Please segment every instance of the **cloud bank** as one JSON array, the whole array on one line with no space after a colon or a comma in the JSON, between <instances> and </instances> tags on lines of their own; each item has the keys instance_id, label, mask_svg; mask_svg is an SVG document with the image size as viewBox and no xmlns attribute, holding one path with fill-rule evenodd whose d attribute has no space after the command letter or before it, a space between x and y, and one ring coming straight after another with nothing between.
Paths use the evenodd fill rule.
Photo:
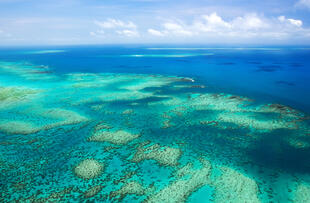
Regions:
<instances>
[{"instance_id":1,"label":"cloud bank","mask_svg":"<svg viewBox=\"0 0 310 203\"><path fill-rule=\"evenodd\" d=\"M109 43L113 44L134 43L190 43L237 44L241 43L248 44L289 44L310 45L310 0L283 1L279 0L263 1L256 0L246 3L242 0L236 1L222 1L180 0L176 1L158 0L106 1L48 0L44 1L26 0L0 0L0 45L65 44L102 44Z\"/></svg>"},{"instance_id":2,"label":"cloud bank","mask_svg":"<svg viewBox=\"0 0 310 203\"><path fill-rule=\"evenodd\" d=\"M284 16L280 16L276 18L267 18L263 16L259 16L254 13L236 17L230 20L225 20L215 12L210 14L200 16L200 18L195 20L192 22L187 24L179 20L176 22L166 22L162 23L161 28L157 29L151 28L148 31L149 34L156 36L172 36L195 37L199 36L214 37L218 36L223 37L233 37L244 38L267 37L271 37L275 39L281 39L290 37L295 36L307 36L310 32L310 30L302 27L303 25L303 21L297 19L287 18Z\"/></svg>"},{"instance_id":3,"label":"cloud bank","mask_svg":"<svg viewBox=\"0 0 310 203\"><path fill-rule=\"evenodd\" d=\"M94 32L95 31L90 32L91 37L92 36L98 37L103 37L105 34L110 33L115 33L121 36L130 37L137 37L140 35L137 29L137 25L135 24L131 21L126 22L121 20L111 18L104 21L100 21L96 20L95 19L94 24L100 27L101 29Z\"/></svg>"}]
</instances>

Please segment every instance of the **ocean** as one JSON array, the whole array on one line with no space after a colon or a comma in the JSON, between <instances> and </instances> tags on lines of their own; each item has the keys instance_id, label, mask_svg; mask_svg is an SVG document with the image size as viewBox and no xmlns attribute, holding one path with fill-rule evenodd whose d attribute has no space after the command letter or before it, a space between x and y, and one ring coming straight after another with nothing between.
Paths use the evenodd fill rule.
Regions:
<instances>
[{"instance_id":1,"label":"ocean","mask_svg":"<svg viewBox=\"0 0 310 203\"><path fill-rule=\"evenodd\" d=\"M149 45L111 45L107 46L72 46L0 48L0 202L45 202L50 201L73 202L89 201L94 202L310 202L310 196L310 53L310 48L288 47L230 48L226 47Z\"/></svg>"}]
</instances>

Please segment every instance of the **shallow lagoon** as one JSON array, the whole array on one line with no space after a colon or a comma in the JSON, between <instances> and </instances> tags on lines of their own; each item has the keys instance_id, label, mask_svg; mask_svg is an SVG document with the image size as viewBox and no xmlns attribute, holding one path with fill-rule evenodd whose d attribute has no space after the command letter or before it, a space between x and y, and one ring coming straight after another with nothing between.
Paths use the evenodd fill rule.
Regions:
<instances>
[{"instance_id":1,"label":"shallow lagoon","mask_svg":"<svg viewBox=\"0 0 310 203\"><path fill-rule=\"evenodd\" d=\"M288 101L284 99L279 102L270 102L274 97L265 96L259 99L259 94L249 94L244 89L243 94L233 94L241 90L230 90L225 87L217 87L215 79L209 83L198 77L188 78L185 70L177 74L168 74L171 69L159 74L140 64L140 68L129 69L134 62L127 58L129 67L117 67L122 71L113 71L114 68L82 70L83 63L75 69L71 66L64 70L60 70L59 57L69 57L68 62L63 62L63 67L77 56L70 55L70 50L56 53L43 50L27 50L40 55L10 52L4 56L9 60L0 60L0 136L1 202L15 201L28 202L65 201L142 202L310 202L310 131L307 110L299 110L306 105L287 105ZM191 63L204 57L215 57L216 55L201 55L194 53L188 57L188 50L182 50ZM116 57L101 57L88 57L113 64ZM224 68L235 66L236 62L225 62L221 61L216 62ZM278 67L261 68L265 74ZM160 57L149 57L156 62L161 62ZM175 63L189 63L182 60ZM177 53L169 53L171 57ZM153 67L157 63L149 63ZM53 58L57 62L50 62ZM128 54L118 53L123 56Z\"/></svg>"}]
</instances>

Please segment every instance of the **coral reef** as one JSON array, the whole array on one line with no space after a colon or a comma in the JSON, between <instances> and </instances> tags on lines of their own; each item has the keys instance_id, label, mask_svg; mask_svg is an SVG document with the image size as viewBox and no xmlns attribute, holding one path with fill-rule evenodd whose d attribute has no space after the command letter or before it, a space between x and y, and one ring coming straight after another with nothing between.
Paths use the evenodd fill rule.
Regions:
<instances>
[{"instance_id":1,"label":"coral reef","mask_svg":"<svg viewBox=\"0 0 310 203\"><path fill-rule=\"evenodd\" d=\"M231 123L235 124L241 127L252 128L259 130L266 130L287 129L295 129L297 128L295 124L290 122L288 122L281 120L271 119L273 120L267 119L263 119L265 120L254 118L256 117L252 114L239 113L219 113L218 116L217 120L220 122L224 122Z\"/></svg>"},{"instance_id":2,"label":"coral reef","mask_svg":"<svg viewBox=\"0 0 310 203\"><path fill-rule=\"evenodd\" d=\"M123 111L122 114L127 115L132 114L134 112L133 109L127 109Z\"/></svg>"},{"instance_id":3,"label":"coral reef","mask_svg":"<svg viewBox=\"0 0 310 203\"><path fill-rule=\"evenodd\" d=\"M93 136L91 136L88 140L88 141L103 142L107 142L118 145L123 145L128 143L133 140L138 138L141 135L139 134L133 134L123 130L113 131L107 131L103 130L101 131L96 131Z\"/></svg>"},{"instance_id":4,"label":"coral reef","mask_svg":"<svg viewBox=\"0 0 310 203\"><path fill-rule=\"evenodd\" d=\"M219 111L240 112L246 111L246 110L243 106L248 104L250 101L249 99L237 96L235 96L227 94L212 94L208 93L208 94L196 94L191 95L189 103L191 106L195 107L196 110L208 110Z\"/></svg>"},{"instance_id":5,"label":"coral reef","mask_svg":"<svg viewBox=\"0 0 310 203\"><path fill-rule=\"evenodd\" d=\"M69 187L61 190L60 191L51 193L49 196L45 197L39 197L36 195L30 196L32 197L18 199L16 202L34 202L38 203L53 202L61 202L65 201L65 197L72 192L74 188L73 187Z\"/></svg>"},{"instance_id":6,"label":"coral reef","mask_svg":"<svg viewBox=\"0 0 310 203\"><path fill-rule=\"evenodd\" d=\"M51 122L39 122L31 121L26 121L15 119L15 121L7 120L0 120L0 131L1 131L7 134L32 134L44 130L48 130L57 127L61 126L77 124L88 120L89 119L73 111L57 108L45 109L47 108L36 108L32 107L18 114L23 114L27 116L31 115L35 117L35 119L39 121L48 119Z\"/></svg>"},{"instance_id":7,"label":"coral reef","mask_svg":"<svg viewBox=\"0 0 310 203\"><path fill-rule=\"evenodd\" d=\"M24 87L12 86L6 87L0 86L0 109L3 109L14 106L18 104L19 106L22 102L27 103L25 102L29 101L35 97L35 95L36 95L41 92L39 89L33 89Z\"/></svg>"},{"instance_id":8,"label":"coral reef","mask_svg":"<svg viewBox=\"0 0 310 203\"><path fill-rule=\"evenodd\" d=\"M310 202L310 185L304 183L300 183L297 187L297 188L294 194L293 202L295 203Z\"/></svg>"},{"instance_id":9,"label":"coral reef","mask_svg":"<svg viewBox=\"0 0 310 203\"><path fill-rule=\"evenodd\" d=\"M310 146L308 117L303 113L290 107L279 104L266 104L243 97L234 95L214 92L215 88L198 85L190 78L169 77L157 75L123 74L75 73L63 75L56 75L46 66L38 66L24 62L0 62L0 182L6 183L1 186L0 202L35 202L106 201L185 202L197 198L208 198L215 202L275 202L279 200L291 200L297 202L310 202L307 173L290 173L298 167L309 169L307 159ZM264 164L266 159L272 165ZM201 196L201 192L209 194ZM283 160L289 163L282 164ZM295 167L289 168L282 165Z\"/></svg>"},{"instance_id":10,"label":"coral reef","mask_svg":"<svg viewBox=\"0 0 310 203\"><path fill-rule=\"evenodd\" d=\"M97 124L94 129L95 131L95 132L103 129L107 129L108 130L113 128L114 127L110 125L105 122L101 122Z\"/></svg>"},{"instance_id":11,"label":"coral reef","mask_svg":"<svg viewBox=\"0 0 310 203\"><path fill-rule=\"evenodd\" d=\"M146 147L142 145L139 146L131 161L136 162L140 162L144 160L148 160L151 159L156 161L161 165L170 166L174 166L178 164L178 161L182 154L182 151L178 148L173 148L165 146L161 146L158 144L153 144L153 145Z\"/></svg>"},{"instance_id":12,"label":"coral reef","mask_svg":"<svg viewBox=\"0 0 310 203\"><path fill-rule=\"evenodd\" d=\"M310 147L310 143L308 139L303 139L308 137L304 135L304 138L302 134L299 135L292 136L290 137L286 137L284 140L291 146L297 149L306 149Z\"/></svg>"},{"instance_id":13,"label":"coral reef","mask_svg":"<svg viewBox=\"0 0 310 203\"><path fill-rule=\"evenodd\" d=\"M22 62L8 62L0 61L0 70L4 70L4 71L21 77L27 80L37 81L44 80L54 80L52 79L58 78L53 74L52 74L47 66L39 66L28 63Z\"/></svg>"},{"instance_id":14,"label":"coral reef","mask_svg":"<svg viewBox=\"0 0 310 203\"><path fill-rule=\"evenodd\" d=\"M74 169L74 173L79 177L85 179L92 179L98 176L103 172L104 166L100 163L97 161L93 159L88 159L81 161Z\"/></svg>"},{"instance_id":15,"label":"coral reef","mask_svg":"<svg viewBox=\"0 0 310 203\"><path fill-rule=\"evenodd\" d=\"M148 197L146 202L151 203L163 202L172 203L180 203L185 202L192 193L196 191L203 186L210 183L209 178L211 171L211 165L207 160L201 159L202 168L198 169L193 169L193 166L190 164L188 164L176 172L177 179L161 190L157 193Z\"/></svg>"},{"instance_id":16,"label":"coral reef","mask_svg":"<svg viewBox=\"0 0 310 203\"><path fill-rule=\"evenodd\" d=\"M152 93L136 91L121 91L117 92L111 92L103 93L98 96L101 100L105 102L109 102L125 100L136 100L145 99L153 96L153 94Z\"/></svg>"},{"instance_id":17,"label":"coral reef","mask_svg":"<svg viewBox=\"0 0 310 203\"><path fill-rule=\"evenodd\" d=\"M83 195L84 195L84 198L89 198L93 197L99 193L104 187L105 186L100 185L97 185L93 186L86 191Z\"/></svg>"},{"instance_id":18,"label":"coral reef","mask_svg":"<svg viewBox=\"0 0 310 203\"><path fill-rule=\"evenodd\" d=\"M25 99L28 96L38 93L40 91L36 90L22 87L1 87L0 85L0 102L9 101L14 102L12 101L17 101Z\"/></svg>"},{"instance_id":19,"label":"coral reef","mask_svg":"<svg viewBox=\"0 0 310 203\"><path fill-rule=\"evenodd\" d=\"M84 116L83 116L76 112L64 109L57 108L54 108L50 109L45 109L40 112L41 115L47 118L52 119L59 120L61 121L56 122L45 127L46 128L52 128L57 126L66 125L70 125L80 123L88 120L89 119Z\"/></svg>"},{"instance_id":20,"label":"coral reef","mask_svg":"<svg viewBox=\"0 0 310 203\"><path fill-rule=\"evenodd\" d=\"M226 167L222 167L221 169L222 175L218 177L212 182L212 186L216 187L215 188L214 202L248 202L255 203L255 202L259 203L260 201L258 198L258 187L255 181L248 177L233 169Z\"/></svg>"},{"instance_id":21,"label":"coral reef","mask_svg":"<svg viewBox=\"0 0 310 203\"><path fill-rule=\"evenodd\" d=\"M19 121L1 120L0 123L0 132L2 132L6 134L24 134L22 135L32 134L37 132L40 131L40 127L35 126L31 123L29 122Z\"/></svg>"},{"instance_id":22,"label":"coral reef","mask_svg":"<svg viewBox=\"0 0 310 203\"><path fill-rule=\"evenodd\" d=\"M115 197L119 196L119 201L120 201L126 197L128 195L136 195L140 196L144 195L146 190L139 182L135 181L131 181L126 183L125 183L120 189L116 191L111 193L110 196L111 197Z\"/></svg>"}]
</instances>

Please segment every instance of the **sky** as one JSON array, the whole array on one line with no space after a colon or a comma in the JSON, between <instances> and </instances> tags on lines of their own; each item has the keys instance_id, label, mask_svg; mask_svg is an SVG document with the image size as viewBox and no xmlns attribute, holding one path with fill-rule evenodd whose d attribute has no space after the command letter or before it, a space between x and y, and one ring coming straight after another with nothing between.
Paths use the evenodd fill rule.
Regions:
<instances>
[{"instance_id":1,"label":"sky","mask_svg":"<svg viewBox=\"0 0 310 203\"><path fill-rule=\"evenodd\" d=\"M310 0L39 0L0 0L0 46L33 45L62 45L95 44L130 44L153 43L163 44L167 43L186 44L194 44L231 45L235 44L254 45L310 45Z\"/></svg>"}]
</instances>

